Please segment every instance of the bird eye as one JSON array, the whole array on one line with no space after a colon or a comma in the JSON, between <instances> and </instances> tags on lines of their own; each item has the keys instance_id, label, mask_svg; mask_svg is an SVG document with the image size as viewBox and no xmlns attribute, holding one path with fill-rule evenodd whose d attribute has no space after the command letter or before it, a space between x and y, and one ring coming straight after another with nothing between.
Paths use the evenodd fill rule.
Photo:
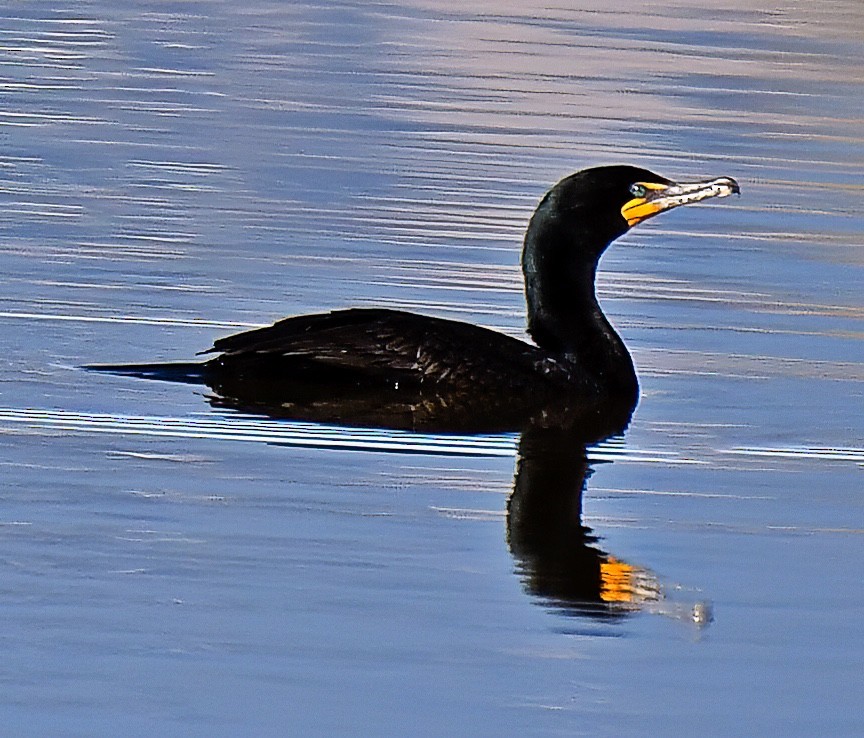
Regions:
<instances>
[{"instance_id":1,"label":"bird eye","mask_svg":"<svg viewBox=\"0 0 864 738\"><path fill-rule=\"evenodd\" d=\"M634 196L638 198L646 197L647 191L646 187L638 183L634 183L629 188L629 192Z\"/></svg>"}]
</instances>

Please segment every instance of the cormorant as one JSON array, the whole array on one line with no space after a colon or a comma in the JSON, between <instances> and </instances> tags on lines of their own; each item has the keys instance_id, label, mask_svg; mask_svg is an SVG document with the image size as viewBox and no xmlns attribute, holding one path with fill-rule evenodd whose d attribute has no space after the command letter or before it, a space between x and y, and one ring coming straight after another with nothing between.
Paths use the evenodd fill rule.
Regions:
<instances>
[{"instance_id":1,"label":"cormorant","mask_svg":"<svg viewBox=\"0 0 864 738\"><path fill-rule=\"evenodd\" d=\"M595 292L595 276L599 259L610 243L647 218L675 207L740 192L736 180L726 177L692 183L676 183L647 170L628 166L603 166L580 171L561 180L541 199L529 223L521 257L528 311L527 328L534 344L468 323L389 309L359 308L286 318L266 327L221 338L206 352L219 354L203 363L97 366L91 368L155 379L207 383L223 398L244 398L247 405L257 404L249 398L260 392L268 406L294 407L299 385L327 388L315 396L330 398L355 393L448 398L443 405L463 404L482 414L485 398L494 398L497 407L541 407L560 400L568 405L614 403L632 412L638 398L638 383L632 360L625 346L599 306Z\"/></svg>"}]
</instances>

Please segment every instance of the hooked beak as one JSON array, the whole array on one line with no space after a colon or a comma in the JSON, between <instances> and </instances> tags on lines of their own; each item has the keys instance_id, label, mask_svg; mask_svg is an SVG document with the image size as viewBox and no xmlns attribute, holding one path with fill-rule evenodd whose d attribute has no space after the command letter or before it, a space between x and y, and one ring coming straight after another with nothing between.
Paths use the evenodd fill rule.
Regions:
<instances>
[{"instance_id":1,"label":"hooked beak","mask_svg":"<svg viewBox=\"0 0 864 738\"><path fill-rule=\"evenodd\" d=\"M630 227L635 225L658 213L680 206L694 203L714 197L726 197L732 194L740 194L740 188L737 182L729 177L721 177L713 180L693 183L672 183L665 185L649 182L636 183L645 189L645 196L632 198L621 209L621 213Z\"/></svg>"}]
</instances>

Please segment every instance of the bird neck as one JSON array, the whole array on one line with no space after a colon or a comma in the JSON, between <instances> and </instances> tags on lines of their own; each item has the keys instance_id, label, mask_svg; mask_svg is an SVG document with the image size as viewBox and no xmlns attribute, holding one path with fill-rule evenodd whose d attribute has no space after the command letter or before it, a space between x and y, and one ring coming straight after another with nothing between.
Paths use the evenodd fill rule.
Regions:
<instances>
[{"instance_id":1,"label":"bird neck","mask_svg":"<svg viewBox=\"0 0 864 738\"><path fill-rule=\"evenodd\" d=\"M556 223L542 223L539 229L533 221L526 237L522 260L528 311L528 331L537 345L552 354L561 356L592 376L602 392L619 395L626 393L636 395L638 385L632 360L623 342L601 309L595 294L595 279L599 257L611 238L598 245L596 234L554 228Z\"/></svg>"}]
</instances>

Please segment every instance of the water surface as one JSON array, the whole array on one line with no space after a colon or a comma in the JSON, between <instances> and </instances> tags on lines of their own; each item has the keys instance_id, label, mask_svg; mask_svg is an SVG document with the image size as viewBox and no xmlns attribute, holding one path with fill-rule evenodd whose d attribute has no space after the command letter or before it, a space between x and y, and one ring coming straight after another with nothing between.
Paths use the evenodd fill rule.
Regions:
<instances>
[{"instance_id":1,"label":"water surface","mask_svg":"<svg viewBox=\"0 0 864 738\"><path fill-rule=\"evenodd\" d=\"M3 724L14 734L475 734L479 735L860 734L862 645L864 333L862 230L862 8L856 1L760 8L740 1L536 7L500 0L464 8L441 2L389 4L150 2L129 9L95 0L55 9L8 3L0 39L1 326L0 421L3 698ZM536 592L508 528L518 437L440 438L286 424L214 410L195 388L84 373L83 363L189 359L220 335L286 315L353 305L401 306L525 335L518 253L527 218L543 192L560 177L585 166L622 161L671 177L736 176L742 198L674 212L635 229L604 256L599 288L602 302L634 354L644 394L627 434L586 452L592 469L581 510L602 551L638 574L647 598L613 619L590 616ZM710 607L711 625L693 623L692 606Z\"/></svg>"}]
</instances>

